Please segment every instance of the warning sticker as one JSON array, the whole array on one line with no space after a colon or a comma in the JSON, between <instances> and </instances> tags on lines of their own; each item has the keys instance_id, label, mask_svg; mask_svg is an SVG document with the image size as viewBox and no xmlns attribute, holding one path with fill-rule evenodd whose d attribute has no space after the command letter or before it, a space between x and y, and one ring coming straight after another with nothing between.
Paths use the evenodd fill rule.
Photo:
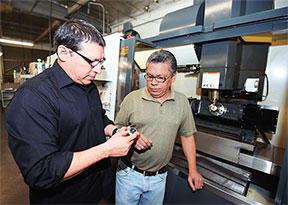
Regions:
<instances>
[{"instance_id":1,"label":"warning sticker","mask_svg":"<svg viewBox=\"0 0 288 205\"><path fill-rule=\"evenodd\" d=\"M202 83L201 88L218 89L219 89L220 73L221 72L203 72L202 79Z\"/></svg>"}]
</instances>

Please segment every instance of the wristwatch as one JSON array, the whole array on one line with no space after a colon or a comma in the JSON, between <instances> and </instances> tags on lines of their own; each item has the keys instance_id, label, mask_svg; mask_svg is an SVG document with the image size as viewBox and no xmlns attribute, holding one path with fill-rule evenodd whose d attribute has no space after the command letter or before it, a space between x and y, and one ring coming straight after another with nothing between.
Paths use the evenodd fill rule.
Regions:
<instances>
[{"instance_id":1,"label":"wristwatch","mask_svg":"<svg viewBox=\"0 0 288 205\"><path fill-rule=\"evenodd\" d=\"M112 136L117 133L117 132L119 128L116 127L112 132Z\"/></svg>"}]
</instances>

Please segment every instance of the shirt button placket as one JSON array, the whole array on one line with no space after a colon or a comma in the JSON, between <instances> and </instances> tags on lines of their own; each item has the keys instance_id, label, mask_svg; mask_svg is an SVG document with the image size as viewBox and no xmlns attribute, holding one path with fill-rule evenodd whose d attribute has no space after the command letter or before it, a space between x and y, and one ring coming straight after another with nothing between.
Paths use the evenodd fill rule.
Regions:
<instances>
[{"instance_id":1,"label":"shirt button placket","mask_svg":"<svg viewBox=\"0 0 288 205\"><path fill-rule=\"evenodd\" d=\"M162 104L160 104L160 109L159 107L160 114L164 114L165 110L164 105Z\"/></svg>"}]
</instances>

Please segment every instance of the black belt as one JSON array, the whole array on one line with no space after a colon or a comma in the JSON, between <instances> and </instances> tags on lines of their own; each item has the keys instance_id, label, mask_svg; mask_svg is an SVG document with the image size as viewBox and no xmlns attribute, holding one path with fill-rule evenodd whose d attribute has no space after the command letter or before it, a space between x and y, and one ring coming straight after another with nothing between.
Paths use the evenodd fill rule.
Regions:
<instances>
[{"instance_id":1,"label":"black belt","mask_svg":"<svg viewBox=\"0 0 288 205\"><path fill-rule=\"evenodd\" d=\"M157 171L153 172L149 171L145 171L140 169L131 163L131 162L124 159L121 159L122 162L127 166L144 175L145 176L154 176L158 173L159 174L165 173L167 170L167 165L166 165Z\"/></svg>"}]
</instances>

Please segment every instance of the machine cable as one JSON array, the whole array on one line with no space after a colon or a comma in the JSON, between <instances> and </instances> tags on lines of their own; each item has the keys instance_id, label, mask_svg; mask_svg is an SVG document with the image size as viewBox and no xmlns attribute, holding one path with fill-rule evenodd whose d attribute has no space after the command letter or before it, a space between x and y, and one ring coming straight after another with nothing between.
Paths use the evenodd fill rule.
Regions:
<instances>
[{"instance_id":1,"label":"machine cable","mask_svg":"<svg viewBox=\"0 0 288 205\"><path fill-rule=\"evenodd\" d=\"M271 144L267 136L262 130L258 129L257 129L261 135L266 144Z\"/></svg>"}]
</instances>

